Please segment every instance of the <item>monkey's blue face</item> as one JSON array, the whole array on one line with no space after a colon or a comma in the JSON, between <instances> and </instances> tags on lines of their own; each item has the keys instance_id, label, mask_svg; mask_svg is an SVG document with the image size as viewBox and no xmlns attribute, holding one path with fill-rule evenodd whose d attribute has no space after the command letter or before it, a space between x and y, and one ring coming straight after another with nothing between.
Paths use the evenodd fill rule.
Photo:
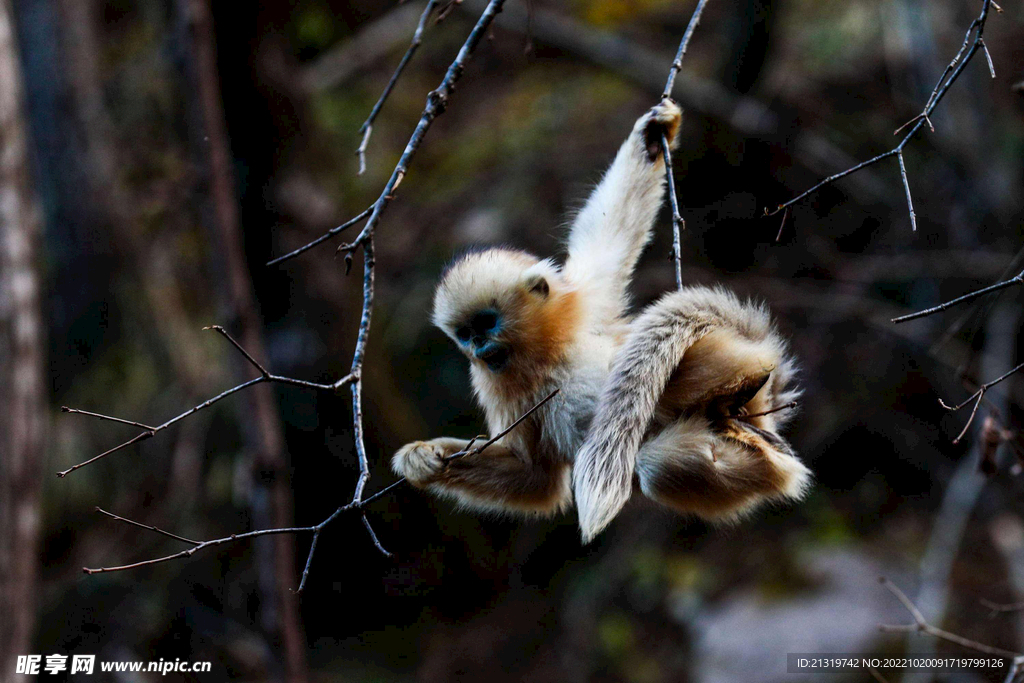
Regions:
<instances>
[{"instance_id":1,"label":"monkey's blue face","mask_svg":"<svg viewBox=\"0 0 1024 683\"><path fill-rule=\"evenodd\" d=\"M491 371L497 373L502 371L508 363L511 353L511 347L507 343L500 341L498 337L502 329L502 316L495 309L485 309L476 313L468 320L456 329L456 336L459 343L467 353L484 362Z\"/></svg>"}]
</instances>

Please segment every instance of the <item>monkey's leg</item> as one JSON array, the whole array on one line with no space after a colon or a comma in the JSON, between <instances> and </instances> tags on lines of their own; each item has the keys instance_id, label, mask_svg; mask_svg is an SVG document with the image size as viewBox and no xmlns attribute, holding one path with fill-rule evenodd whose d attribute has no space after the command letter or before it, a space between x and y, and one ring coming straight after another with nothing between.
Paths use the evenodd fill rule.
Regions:
<instances>
[{"instance_id":1,"label":"monkey's leg","mask_svg":"<svg viewBox=\"0 0 1024 683\"><path fill-rule=\"evenodd\" d=\"M713 422L702 416L690 416L674 422L644 444L639 453L636 470L643 494L681 513L692 513L709 520L725 520L738 517L763 501L800 499L810 482L810 472L794 455L787 442L773 432L759 428L740 419L729 418Z\"/></svg>"},{"instance_id":2,"label":"monkey's leg","mask_svg":"<svg viewBox=\"0 0 1024 683\"><path fill-rule=\"evenodd\" d=\"M523 455L500 443L493 444L481 453L445 460L452 455L465 449L470 442L460 439L443 437L424 442L414 442L405 446L397 452L392 461L392 468L396 474L407 477L413 485L456 500L465 506L477 509L546 514L553 514L567 507L572 500L568 465L551 462L542 458Z\"/></svg>"}]
</instances>

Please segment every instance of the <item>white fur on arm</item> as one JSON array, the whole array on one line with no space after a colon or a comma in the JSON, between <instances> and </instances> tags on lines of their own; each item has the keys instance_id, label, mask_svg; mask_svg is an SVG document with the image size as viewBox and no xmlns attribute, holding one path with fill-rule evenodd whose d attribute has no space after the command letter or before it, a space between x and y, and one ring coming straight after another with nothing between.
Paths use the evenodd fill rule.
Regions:
<instances>
[{"instance_id":1,"label":"white fur on arm","mask_svg":"<svg viewBox=\"0 0 1024 683\"><path fill-rule=\"evenodd\" d=\"M652 119L664 125L673 141L678 131L681 114L679 108L671 101L663 101L639 119L618 152L613 163L574 220L568 242L568 256L565 272L569 280L583 287L598 310L594 311L597 320L607 321L619 316L627 305L627 288L639 256L649 240L654 221L661 206L664 194L664 160L659 152L653 161L648 152L645 131Z\"/></svg>"}]
</instances>

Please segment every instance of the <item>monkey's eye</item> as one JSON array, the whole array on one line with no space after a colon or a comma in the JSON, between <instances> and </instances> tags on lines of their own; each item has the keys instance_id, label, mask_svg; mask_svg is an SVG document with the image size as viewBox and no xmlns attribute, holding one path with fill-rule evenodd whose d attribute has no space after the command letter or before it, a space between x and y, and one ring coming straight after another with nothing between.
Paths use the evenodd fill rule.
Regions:
<instances>
[{"instance_id":1,"label":"monkey's eye","mask_svg":"<svg viewBox=\"0 0 1024 683\"><path fill-rule=\"evenodd\" d=\"M472 333L471 327L466 326L462 326L456 330L456 335L459 340L463 342L468 342L471 337Z\"/></svg>"}]
</instances>

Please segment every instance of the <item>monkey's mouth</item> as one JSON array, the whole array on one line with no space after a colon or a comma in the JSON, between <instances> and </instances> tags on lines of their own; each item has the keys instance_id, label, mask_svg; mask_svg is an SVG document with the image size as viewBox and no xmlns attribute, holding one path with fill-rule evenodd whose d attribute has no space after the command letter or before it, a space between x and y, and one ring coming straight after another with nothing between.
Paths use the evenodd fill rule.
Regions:
<instances>
[{"instance_id":1,"label":"monkey's mouth","mask_svg":"<svg viewBox=\"0 0 1024 683\"><path fill-rule=\"evenodd\" d=\"M484 362L491 371L496 373L502 371L507 365L511 355L511 347L497 342L490 341L476 349L474 354L476 358Z\"/></svg>"}]
</instances>

